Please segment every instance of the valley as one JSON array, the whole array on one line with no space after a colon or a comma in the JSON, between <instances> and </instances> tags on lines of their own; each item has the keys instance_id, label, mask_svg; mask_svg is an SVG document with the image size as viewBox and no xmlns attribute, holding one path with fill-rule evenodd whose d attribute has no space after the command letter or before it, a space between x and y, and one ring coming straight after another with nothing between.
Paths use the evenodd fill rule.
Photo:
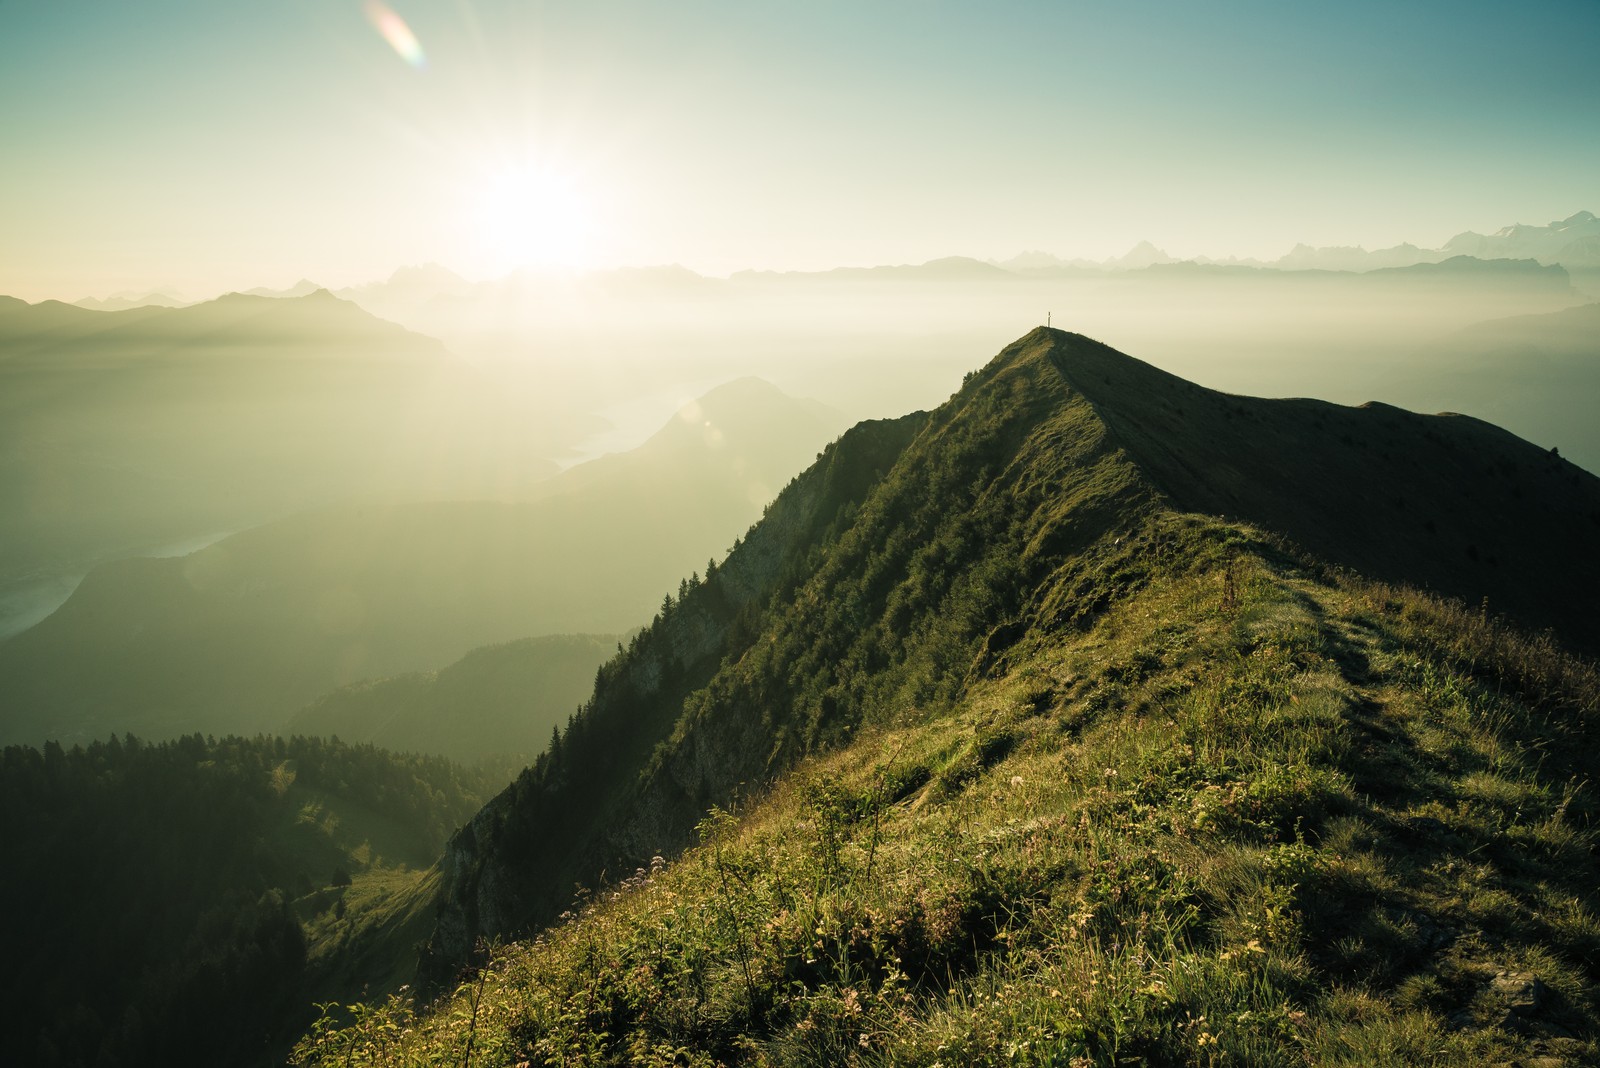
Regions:
<instances>
[{"instance_id":1,"label":"valley","mask_svg":"<svg viewBox=\"0 0 1600 1068\"><path fill-rule=\"evenodd\" d=\"M248 4L163 0L148 4L0 3L0 1068L1591 1068L1600 1062L1600 223L1599 4L1032 2L815 4L366 0Z\"/></svg>"},{"instance_id":2,"label":"valley","mask_svg":"<svg viewBox=\"0 0 1600 1068\"><path fill-rule=\"evenodd\" d=\"M160 871L203 870L191 903L144 942L111 927L82 936L126 947L141 979L106 958L81 999L54 977L39 988L59 1008L41 1015L19 988L7 1032L46 1062L357 1063L398 1053L419 1063L656 1059L681 1063L870 1061L1173 1060L1201 1048L1259 1065L1394 1050L1440 1063L1587 1055L1592 1045L1586 771L1596 696L1599 486L1588 468L1594 318L1559 267L1451 260L1366 275L1156 264L1119 274L1008 277L953 263L862 274L672 283L723 305L717 333L663 331L657 346L590 333L607 360L552 362L570 404L557 427L467 426L535 399L526 372L469 363L322 291L130 312L94 341L75 310L59 338L16 332L8 373L34 391L13 420L17 598L60 596L0 642L4 783L14 811L62 813L28 822L27 868L151 896L123 853L148 834L116 829L106 804L179 834L157 848ZM186 501L252 449L272 475L187 512L65 480L51 512L34 489L58 478L30 442L59 441L78 454L183 396L250 398L256 413L189 428L222 451L130 434L127 451ZM1076 332L1036 328L973 370L985 323L1069 296L1165 356L1158 367ZM1423 396L1539 434L1534 443L1474 414L1422 415L1369 396ZM1191 365L1213 382L1277 383L1288 398L1257 398L1180 377ZM216 1035L178 1022L200 1005L250 1024ZM452 448L399 440L423 404ZM209 366L244 313L256 336L225 369ZM104 374L149 380L149 392L91 398ZM63 918L109 907L88 889L56 897ZM262 430L281 417L311 429L282 449ZM45 949L21 936L12 955L48 977ZM924 334L894 337L889 320L928 311ZM349 449L340 404L371 410ZM518 344L553 344L544 326L521 324ZM1357 404L1303 398L1320 383ZM145 325L187 311L207 326ZM178 831L210 806L220 824Z\"/></svg>"}]
</instances>

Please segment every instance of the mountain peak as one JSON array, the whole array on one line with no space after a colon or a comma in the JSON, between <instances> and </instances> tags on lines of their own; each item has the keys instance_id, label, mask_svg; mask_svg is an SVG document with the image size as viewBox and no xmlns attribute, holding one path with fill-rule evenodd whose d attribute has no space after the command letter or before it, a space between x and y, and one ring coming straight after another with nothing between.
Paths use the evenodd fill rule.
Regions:
<instances>
[{"instance_id":1,"label":"mountain peak","mask_svg":"<svg viewBox=\"0 0 1600 1068\"><path fill-rule=\"evenodd\" d=\"M1059 328L1039 326L1005 349L997 360L1013 355L1019 361L1034 359L1049 361L1056 375L1097 405L1116 404L1127 391L1180 391L1198 388L1180 378L1085 335Z\"/></svg>"},{"instance_id":2,"label":"mountain peak","mask_svg":"<svg viewBox=\"0 0 1600 1068\"><path fill-rule=\"evenodd\" d=\"M309 294L320 288L317 284L306 278L302 278L292 286L282 289L274 289L270 287L257 287L243 291L247 295L283 299L289 299L301 297Z\"/></svg>"},{"instance_id":3,"label":"mountain peak","mask_svg":"<svg viewBox=\"0 0 1600 1068\"><path fill-rule=\"evenodd\" d=\"M1384 405L1353 408L1312 400L1266 400L1225 394L1190 383L1081 334L1039 326L1008 346L932 413L850 431L791 483L716 572L713 586L670 602L620 659L601 672L593 696L562 739L567 760L586 750L617 773L612 794L550 761L528 773L457 835L445 860L429 969L452 971L480 934L510 934L555 917L568 904L573 882L631 868L691 840L704 811L883 717L945 706L1029 640L1053 640L1113 609L1118 584L1145 582L1170 526L1206 525L1222 514L1239 538L1303 545L1305 558L1431 589L1558 632L1580 649L1600 649L1600 629L1587 611L1600 584L1589 517L1600 516L1600 480L1501 430L1462 416L1421 416Z\"/></svg>"},{"instance_id":4,"label":"mountain peak","mask_svg":"<svg viewBox=\"0 0 1600 1068\"><path fill-rule=\"evenodd\" d=\"M1600 567L1582 547L1600 516L1600 480L1497 427L1460 414L1423 415L1380 403L1351 407L1311 399L1266 399L1226 394L1199 386L1077 333L1039 327L1008 348L1001 358L1048 360L1071 389L1083 394L1111 435L1159 492L1181 510L1238 517L1284 535L1324 559L1382 579L1423 585L1473 604L1485 598L1498 610L1534 627L1555 626L1578 648L1600 650L1600 626L1559 591L1576 587L1600 591Z\"/></svg>"},{"instance_id":5,"label":"mountain peak","mask_svg":"<svg viewBox=\"0 0 1600 1068\"><path fill-rule=\"evenodd\" d=\"M1110 265L1127 269L1135 269L1174 262L1174 258L1147 240L1142 240L1123 256L1115 260L1107 261Z\"/></svg>"}]
</instances>

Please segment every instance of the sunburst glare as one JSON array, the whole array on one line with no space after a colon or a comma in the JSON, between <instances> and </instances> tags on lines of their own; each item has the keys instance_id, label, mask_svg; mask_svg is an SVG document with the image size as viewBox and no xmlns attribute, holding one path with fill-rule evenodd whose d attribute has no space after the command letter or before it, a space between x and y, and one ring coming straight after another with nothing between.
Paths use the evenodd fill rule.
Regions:
<instances>
[{"instance_id":1,"label":"sunburst glare","mask_svg":"<svg viewBox=\"0 0 1600 1068\"><path fill-rule=\"evenodd\" d=\"M546 166L519 166L496 169L480 179L470 195L470 226L476 259L485 267L499 272L518 267L573 269L592 265L599 232L592 199L572 174Z\"/></svg>"}]
</instances>

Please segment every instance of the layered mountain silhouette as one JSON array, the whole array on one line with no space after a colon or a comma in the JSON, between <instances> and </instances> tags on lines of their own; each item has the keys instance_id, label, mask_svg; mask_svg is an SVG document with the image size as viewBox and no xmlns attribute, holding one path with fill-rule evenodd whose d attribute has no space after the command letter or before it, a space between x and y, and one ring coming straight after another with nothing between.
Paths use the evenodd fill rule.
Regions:
<instances>
[{"instance_id":1,"label":"layered mountain silhouette","mask_svg":"<svg viewBox=\"0 0 1600 1068\"><path fill-rule=\"evenodd\" d=\"M544 750L554 730L565 726L574 711L592 692L596 670L620 648L620 635L550 635L479 648L439 671L411 673L344 686L320 697L287 722L288 735L336 737L347 743L369 743L390 751L441 755L466 765L493 759L503 765L516 755L526 762Z\"/></svg>"},{"instance_id":2,"label":"layered mountain silhouette","mask_svg":"<svg viewBox=\"0 0 1600 1068\"><path fill-rule=\"evenodd\" d=\"M1559 263L1571 267L1600 267L1600 221L1592 212L1580 211L1563 220L1556 220L1544 226L1517 224L1505 227L1490 235L1466 231L1450 239L1444 246L1446 253L1484 258L1534 258L1543 263Z\"/></svg>"},{"instance_id":3,"label":"layered mountain silhouette","mask_svg":"<svg viewBox=\"0 0 1600 1068\"><path fill-rule=\"evenodd\" d=\"M126 559L98 566L54 615L0 645L4 738L85 740L124 730L157 740L197 730L216 733L275 730L304 705L341 684L442 667L476 647L542 634L621 633L641 624L682 579L732 543L790 476L839 430L840 417L818 404L792 399L763 381L748 379L726 384L687 406L640 448L582 464L537 487L535 498L518 502L454 501L346 506L313 511L241 532L184 557ZM565 719L572 709L564 698L548 715Z\"/></svg>"},{"instance_id":4,"label":"layered mountain silhouette","mask_svg":"<svg viewBox=\"0 0 1600 1068\"><path fill-rule=\"evenodd\" d=\"M163 291L140 292L136 291L124 291L101 298L86 297L74 302L76 306L91 310L102 311L119 311L148 306L181 307L189 302L171 293Z\"/></svg>"},{"instance_id":5,"label":"layered mountain silhouette","mask_svg":"<svg viewBox=\"0 0 1600 1068\"><path fill-rule=\"evenodd\" d=\"M217 357L204 354L209 346L223 346L238 363L248 359L250 349L268 349L289 341L314 346L306 355L326 359L381 355L390 359L437 360L445 356L439 343L374 317L353 304L320 289L279 300L257 294L228 294L206 303L177 308L146 306L119 312L96 312L49 300L32 306L8 297L0 308L0 335L6 342L6 365L67 359L81 366L99 359L119 358L131 360L179 356L217 362Z\"/></svg>"},{"instance_id":6,"label":"layered mountain silhouette","mask_svg":"<svg viewBox=\"0 0 1600 1068\"><path fill-rule=\"evenodd\" d=\"M482 375L450 357L439 342L376 318L353 303L319 292L281 299L235 294L190 307L98 312L60 303L0 299L0 631L33 612L31 588L74 581L96 562L211 539L291 512L339 501L511 496L557 469L548 458L568 436L558 420L535 420Z\"/></svg>"},{"instance_id":7,"label":"layered mountain silhouette","mask_svg":"<svg viewBox=\"0 0 1600 1068\"><path fill-rule=\"evenodd\" d=\"M1009 346L937 411L856 426L788 487L739 546L704 579L684 586L621 656L601 669L593 696L552 749L456 836L444 858L439 923L429 949L433 977L448 975L480 937L515 935L551 920L568 905L573 884L649 866L651 856L683 848L709 808L760 790L802 759L848 741L863 729L926 723L963 701L977 684L1091 627L1159 576L1183 575L1188 552L1239 553L1258 561L1291 553L1380 579L1419 585L1532 628L1552 627L1575 650L1600 652L1600 630L1589 607L1600 592L1600 480L1545 450L1471 417L1419 415L1377 403L1351 408L1314 400L1263 400L1206 390L1079 335L1041 328ZM1192 530L1269 530L1282 549L1244 533L1198 536ZM977 735L978 770L1005 756ZM1042 695L1074 681L1040 682Z\"/></svg>"},{"instance_id":8,"label":"layered mountain silhouette","mask_svg":"<svg viewBox=\"0 0 1600 1068\"><path fill-rule=\"evenodd\" d=\"M1561 264L1543 264L1533 259L1482 259L1458 254L1441 260L1382 267L1360 272L1313 269L1286 271L1268 267L1183 261L1152 263L1141 273L1146 278L1168 281L1176 279L1194 280L1243 279L1293 286L1345 285L1376 293L1392 288L1396 293L1432 290L1460 293L1479 289L1503 299L1520 291L1570 297L1570 276Z\"/></svg>"},{"instance_id":9,"label":"layered mountain silhouette","mask_svg":"<svg viewBox=\"0 0 1600 1068\"><path fill-rule=\"evenodd\" d=\"M933 383L968 370L971 352L997 349L1013 323L1054 316L1096 336L1111 337L1155 363L1213 387L1270 396L1320 396L1346 403L1380 395L1380 377L1436 337L1485 319L1551 312L1594 297L1599 269L1564 266L1511 248L1486 245L1480 259L1441 249L1301 250L1275 261L1197 259L1181 263L1147 242L1120 257L1096 262L1033 252L996 264L958 255L917 263L802 271L742 270L723 280L673 266L605 272L572 279L526 271L494 281L469 282L436 267L406 269L390 281L341 292L375 312L447 342L453 351L486 365L517 365L533 352L556 368L569 394L600 408L617 381L664 389L679 381L711 382L742 374L758 374L862 418L932 406L944 395ZM1407 393L1405 403L1422 411L1446 407L1424 393ZM1551 436L1541 427L1521 427L1539 441Z\"/></svg>"},{"instance_id":10,"label":"layered mountain silhouette","mask_svg":"<svg viewBox=\"0 0 1600 1068\"><path fill-rule=\"evenodd\" d=\"M1408 243L1372 250L1359 246L1316 246L1300 243L1275 260L1228 257L1195 257L1194 263L1276 268L1284 270L1318 270L1363 272L1376 269L1408 266L1464 256L1482 259L1533 259L1543 264L1560 264L1569 268L1592 268L1600 265L1600 221L1589 211L1581 211L1543 226L1515 224L1486 235L1470 231L1459 233L1435 250ZM1006 269L1025 273L1065 268L1090 269L1135 269L1175 260L1146 240L1121 257L1102 260L1064 259L1039 251L1029 251L996 264Z\"/></svg>"},{"instance_id":11,"label":"layered mountain silhouette","mask_svg":"<svg viewBox=\"0 0 1600 1068\"><path fill-rule=\"evenodd\" d=\"M935 259L918 264L883 265L868 267L843 267L820 271L760 271L752 270L736 272L729 279L733 282L827 281L832 282L880 281L889 282L961 282L965 283L1004 280L1011 274L999 266L967 257L953 256Z\"/></svg>"},{"instance_id":12,"label":"layered mountain silhouette","mask_svg":"<svg viewBox=\"0 0 1600 1068\"><path fill-rule=\"evenodd\" d=\"M243 291L247 295L280 298L296 298L314 294L325 289L314 282L303 278L292 286L276 289L269 287L256 287Z\"/></svg>"}]
</instances>

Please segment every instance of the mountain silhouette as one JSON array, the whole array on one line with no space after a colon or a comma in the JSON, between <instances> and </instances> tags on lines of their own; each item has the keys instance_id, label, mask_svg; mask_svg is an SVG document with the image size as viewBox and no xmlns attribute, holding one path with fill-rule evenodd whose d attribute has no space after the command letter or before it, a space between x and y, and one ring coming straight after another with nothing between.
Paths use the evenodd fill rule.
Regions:
<instances>
[{"instance_id":1,"label":"mountain silhouette","mask_svg":"<svg viewBox=\"0 0 1600 1068\"><path fill-rule=\"evenodd\" d=\"M563 726L591 691L596 669L614 654L620 635L553 635L476 648L458 661L434 672L418 672L352 684L322 695L287 722L288 735L336 737L347 743L369 743L390 751L441 755L467 765L491 759L503 765L515 754L528 761L544 749L554 729Z\"/></svg>"},{"instance_id":2,"label":"mountain silhouette","mask_svg":"<svg viewBox=\"0 0 1600 1068\"><path fill-rule=\"evenodd\" d=\"M274 298L234 294L189 307L97 312L56 302L0 301L0 546L0 634L14 630L12 619L29 617L98 562L145 553L168 552L297 511L342 501L512 495L557 469L550 458L567 433L552 420L529 420L523 405L432 339L413 333L320 290L302 297Z\"/></svg>"},{"instance_id":3,"label":"mountain silhouette","mask_svg":"<svg viewBox=\"0 0 1600 1068\"><path fill-rule=\"evenodd\" d=\"M1450 239L1442 248L1448 253L1485 258L1533 258L1543 263L1559 263L1569 267L1600 267L1600 258L1595 255L1594 239L1600 236L1600 221L1592 212L1580 211L1563 220L1556 220L1544 226L1517 224L1505 227L1490 235L1466 231Z\"/></svg>"},{"instance_id":4,"label":"mountain silhouette","mask_svg":"<svg viewBox=\"0 0 1600 1068\"><path fill-rule=\"evenodd\" d=\"M685 408L639 448L577 466L531 490L532 500L375 503L318 509L242 531L187 556L119 560L94 568L60 610L0 645L0 690L6 693L3 728L5 739L87 739L126 729L155 740L195 730L253 732L277 728L307 703L337 686L403 673L438 669L477 647L547 633L622 633L643 622L680 579L731 543L789 478L836 432L842 420L820 405L790 398L763 381L740 380L711 391Z\"/></svg>"}]
</instances>

